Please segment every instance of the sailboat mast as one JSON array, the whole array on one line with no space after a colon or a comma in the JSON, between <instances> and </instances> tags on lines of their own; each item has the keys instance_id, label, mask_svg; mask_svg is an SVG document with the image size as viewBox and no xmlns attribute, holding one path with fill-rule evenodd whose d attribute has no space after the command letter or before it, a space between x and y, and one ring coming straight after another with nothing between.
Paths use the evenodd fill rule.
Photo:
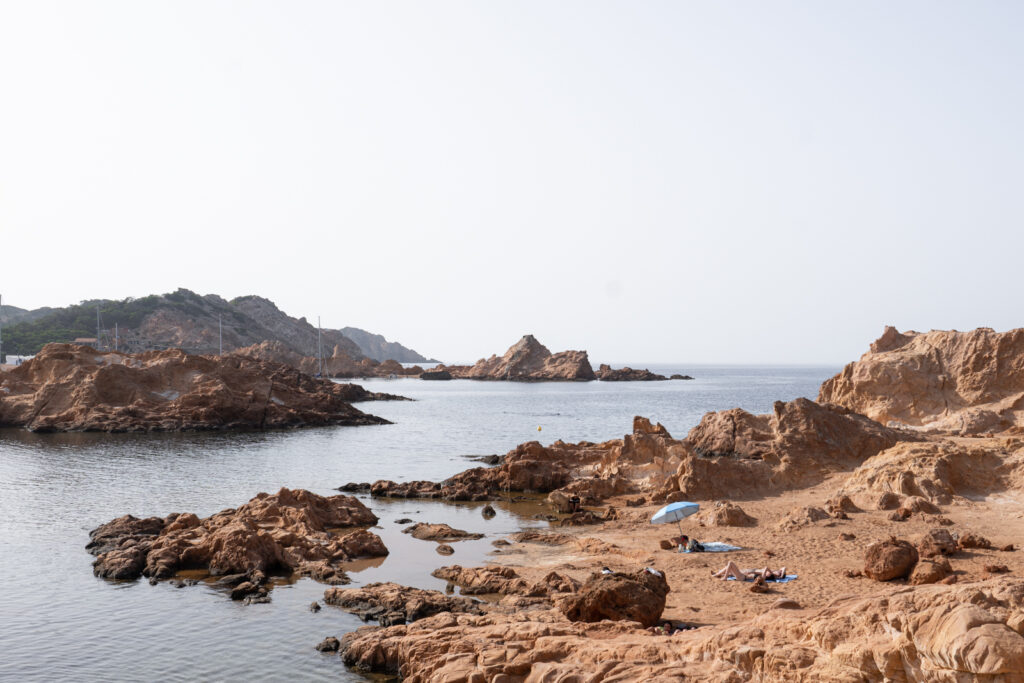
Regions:
<instances>
[{"instance_id":1,"label":"sailboat mast","mask_svg":"<svg viewBox=\"0 0 1024 683\"><path fill-rule=\"evenodd\" d=\"M321 327L320 318L318 315L318 376L322 378L322 363L323 365L322 357L321 334Z\"/></svg>"},{"instance_id":2,"label":"sailboat mast","mask_svg":"<svg viewBox=\"0 0 1024 683\"><path fill-rule=\"evenodd\" d=\"M100 329L101 322L100 321L100 304L97 300L97 323L96 346L99 351L100 349L100 343L101 338Z\"/></svg>"}]
</instances>

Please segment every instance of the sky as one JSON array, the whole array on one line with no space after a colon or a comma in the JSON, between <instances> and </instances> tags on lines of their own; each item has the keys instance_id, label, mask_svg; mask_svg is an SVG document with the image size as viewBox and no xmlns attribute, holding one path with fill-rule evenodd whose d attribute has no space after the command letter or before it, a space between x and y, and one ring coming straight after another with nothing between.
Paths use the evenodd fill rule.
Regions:
<instances>
[{"instance_id":1,"label":"sky","mask_svg":"<svg viewBox=\"0 0 1024 683\"><path fill-rule=\"evenodd\" d=\"M888 324L902 329L1020 328L1024 242L1024 4L1012 2L572 2L432 2L0 1L0 292L4 303L28 309L189 289L226 296L261 294L292 315L368 329L450 363L500 353L528 332L554 350L587 349L593 362L838 364L856 359Z\"/></svg>"}]
</instances>

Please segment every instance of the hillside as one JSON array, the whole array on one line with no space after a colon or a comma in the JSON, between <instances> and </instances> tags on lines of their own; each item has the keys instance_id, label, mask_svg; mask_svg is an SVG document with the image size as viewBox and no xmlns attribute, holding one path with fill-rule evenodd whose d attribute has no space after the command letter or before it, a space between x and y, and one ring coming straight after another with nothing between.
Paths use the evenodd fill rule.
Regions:
<instances>
[{"instance_id":1,"label":"hillside","mask_svg":"<svg viewBox=\"0 0 1024 683\"><path fill-rule=\"evenodd\" d=\"M339 331L345 336L357 343L366 356L378 361L393 360L404 363L438 363L436 359L428 359L421 354L396 342L390 342L382 335L371 333L361 329L352 327L344 327Z\"/></svg>"},{"instance_id":2,"label":"hillside","mask_svg":"<svg viewBox=\"0 0 1024 683\"><path fill-rule=\"evenodd\" d=\"M218 353L222 333L224 353L265 341L278 341L302 356L317 356L317 328L305 319L289 316L268 299L250 295L228 301L217 295L200 295L184 288L172 293L120 300L93 300L63 308L26 311L14 308L13 322L3 325L3 348L6 353L28 355L37 353L48 342L72 342L77 338L95 338L97 334L97 309L99 313L100 340L98 346L130 352L179 348L191 353ZM356 360L370 355L338 330L324 329L321 333L321 345L326 354L337 347Z\"/></svg>"}]
</instances>

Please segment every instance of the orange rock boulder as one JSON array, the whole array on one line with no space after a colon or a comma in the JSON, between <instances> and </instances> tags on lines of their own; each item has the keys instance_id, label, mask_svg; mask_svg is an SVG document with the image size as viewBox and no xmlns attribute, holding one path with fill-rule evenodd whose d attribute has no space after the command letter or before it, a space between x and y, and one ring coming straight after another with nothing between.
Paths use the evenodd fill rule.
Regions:
<instances>
[{"instance_id":1,"label":"orange rock boulder","mask_svg":"<svg viewBox=\"0 0 1024 683\"><path fill-rule=\"evenodd\" d=\"M606 619L636 621L647 627L657 624L664 610L667 595L670 589L663 573L652 569L642 569L632 573L611 572L595 574L580 587L579 591L559 600L556 607L571 621L594 622Z\"/></svg>"}]
</instances>

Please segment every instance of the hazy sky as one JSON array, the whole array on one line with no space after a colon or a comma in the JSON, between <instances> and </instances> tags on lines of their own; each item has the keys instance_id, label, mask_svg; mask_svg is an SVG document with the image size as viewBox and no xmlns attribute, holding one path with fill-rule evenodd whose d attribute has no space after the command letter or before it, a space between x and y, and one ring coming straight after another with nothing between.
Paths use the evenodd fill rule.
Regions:
<instances>
[{"instance_id":1,"label":"hazy sky","mask_svg":"<svg viewBox=\"0 0 1024 683\"><path fill-rule=\"evenodd\" d=\"M587 348L593 361L844 362L859 356L888 323L903 329L1020 327L1024 281L1024 4L1017 2L256 2L16 2L0 1L0 291L4 302L28 308L187 289L229 297L260 293L291 314L365 328L445 360L470 360L502 350L529 331L552 349Z\"/></svg>"}]
</instances>

